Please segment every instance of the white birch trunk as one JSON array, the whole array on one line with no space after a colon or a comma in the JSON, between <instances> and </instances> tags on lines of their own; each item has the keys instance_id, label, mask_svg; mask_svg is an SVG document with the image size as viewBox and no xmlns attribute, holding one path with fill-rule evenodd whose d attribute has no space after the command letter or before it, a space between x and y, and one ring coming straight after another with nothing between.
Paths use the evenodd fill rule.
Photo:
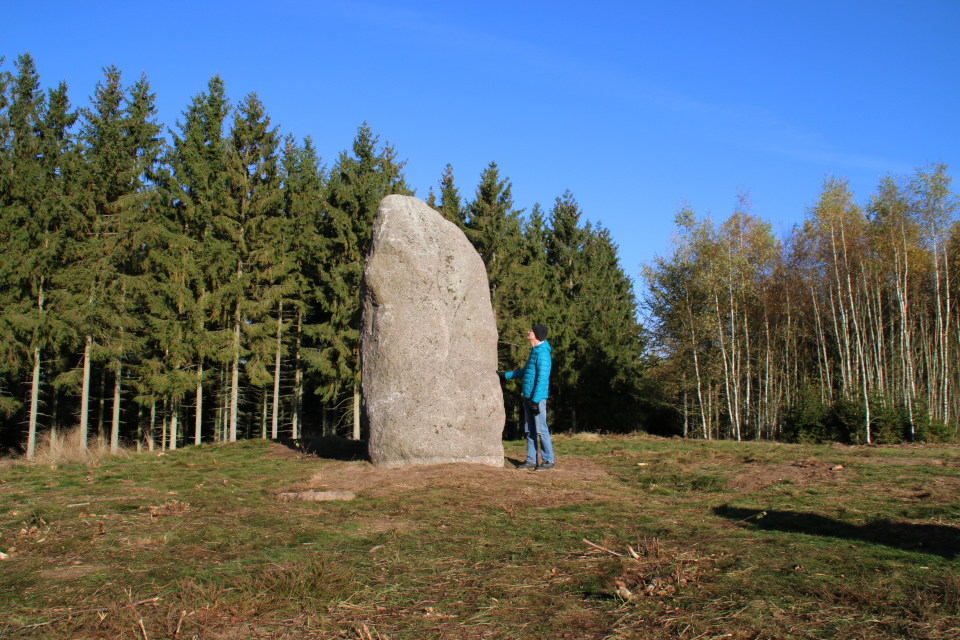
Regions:
<instances>
[{"instance_id":1,"label":"white birch trunk","mask_svg":"<svg viewBox=\"0 0 960 640\"><path fill-rule=\"evenodd\" d=\"M841 240L843 248L843 255L846 274L847 290L850 308L850 315L852 320L856 342L856 350L858 361L858 377L862 376L859 386L863 395L865 410L865 433L867 445L872 442L871 433L871 409L869 395L869 383L867 367L860 328L853 293L844 227L841 222Z\"/></svg>"},{"instance_id":2,"label":"white birch trunk","mask_svg":"<svg viewBox=\"0 0 960 640\"><path fill-rule=\"evenodd\" d=\"M822 358L822 363L820 368L821 374L821 388L822 394L821 398L822 402L833 402L832 376L830 370L830 363L827 350L826 338L824 334L817 296L812 284L810 285L811 297L814 307L814 315L816 322L819 346L818 352L818 356ZM824 384L827 392L824 395Z\"/></svg>"},{"instance_id":3,"label":"white birch trunk","mask_svg":"<svg viewBox=\"0 0 960 640\"><path fill-rule=\"evenodd\" d=\"M736 419L733 403L733 392L731 388L731 373L727 347L723 335L723 322L719 305L719 298L717 293L715 293L715 306L718 323L718 338L720 343L724 368L724 379L727 403L729 415L732 423L735 423ZM739 440L739 424L736 424L737 439Z\"/></svg>"},{"instance_id":4,"label":"white birch trunk","mask_svg":"<svg viewBox=\"0 0 960 640\"><path fill-rule=\"evenodd\" d=\"M689 291L686 291L687 313L689 320L689 329L691 337L691 350L694 361L697 386L697 398L699 405L704 439L708 439L709 430L708 423L709 419L703 397L702 384L702 378L699 364L697 339L695 327L695 322L692 310Z\"/></svg>"}]
</instances>

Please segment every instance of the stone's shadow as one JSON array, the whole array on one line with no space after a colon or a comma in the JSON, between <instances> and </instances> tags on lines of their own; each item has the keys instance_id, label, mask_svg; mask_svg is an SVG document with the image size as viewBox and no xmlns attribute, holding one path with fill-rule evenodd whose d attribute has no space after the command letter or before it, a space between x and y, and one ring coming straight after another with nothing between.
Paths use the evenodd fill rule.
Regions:
<instances>
[{"instance_id":1,"label":"stone's shadow","mask_svg":"<svg viewBox=\"0 0 960 640\"><path fill-rule=\"evenodd\" d=\"M933 554L952 560L960 553L960 528L937 524L917 524L880 519L863 525L856 525L814 513L790 511L738 508L725 505L713 508L715 515L762 529L794 533L799 533L879 544L906 550Z\"/></svg>"},{"instance_id":2,"label":"stone's shadow","mask_svg":"<svg viewBox=\"0 0 960 640\"><path fill-rule=\"evenodd\" d=\"M304 455L311 455L319 458L343 461L370 461L366 441L360 440L353 440L331 436L325 437L307 437L295 439L287 439L281 440L281 444Z\"/></svg>"},{"instance_id":3,"label":"stone's shadow","mask_svg":"<svg viewBox=\"0 0 960 640\"><path fill-rule=\"evenodd\" d=\"M514 468L518 467L522 464L524 464L524 461L523 461L509 457L505 457L507 464L511 464ZM507 467L506 463L504 466Z\"/></svg>"}]
</instances>

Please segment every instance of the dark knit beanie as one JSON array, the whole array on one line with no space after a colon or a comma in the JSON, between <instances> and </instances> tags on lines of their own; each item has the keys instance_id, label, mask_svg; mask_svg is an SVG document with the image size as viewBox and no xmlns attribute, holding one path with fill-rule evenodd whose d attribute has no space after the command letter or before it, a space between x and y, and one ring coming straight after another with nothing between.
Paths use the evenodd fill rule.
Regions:
<instances>
[{"instance_id":1,"label":"dark knit beanie","mask_svg":"<svg viewBox=\"0 0 960 640\"><path fill-rule=\"evenodd\" d=\"M533 325L532 329L531 329L534 334L536 339L541 342L545 340L548 334L548 330L545 326L537 324L538 325Z\"/></svg>"}]
</instances>

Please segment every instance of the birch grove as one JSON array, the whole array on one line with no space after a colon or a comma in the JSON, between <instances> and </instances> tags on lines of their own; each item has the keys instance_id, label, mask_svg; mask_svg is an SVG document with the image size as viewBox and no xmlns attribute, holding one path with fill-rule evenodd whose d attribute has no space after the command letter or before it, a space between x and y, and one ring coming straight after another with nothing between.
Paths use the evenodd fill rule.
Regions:
<instances>
[{"instance_id":1,"label":"birch grove","mask_svg":"<svg viewBox=\"0 0 960 640\"><path fill-rule=\"evenodd\" d=\"M834 440L866 443L951 438L957 433L959 367L955 357L960 339L956 255L960 241L957 203L945 165L931 165L906 178L885 177L864 206L858 205L844 180L829 178L802 222L778 239L773 237L768 226L751 215L742 195L732 216L720 225L682 208L670 251L646 266L644 276L649 290L646 305L660 358L654 373L674 394L669 397L683 433L697 433L689 423L697 422L704 437Z\"/></svg>"}]
</instances>

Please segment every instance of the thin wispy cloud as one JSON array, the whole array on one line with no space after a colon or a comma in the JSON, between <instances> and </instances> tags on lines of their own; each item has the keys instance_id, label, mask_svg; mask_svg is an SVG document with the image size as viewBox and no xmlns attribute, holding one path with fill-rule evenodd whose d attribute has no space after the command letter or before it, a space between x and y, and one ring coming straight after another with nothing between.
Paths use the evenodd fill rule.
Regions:
<instances>
[{"instance_id":1,"label":"thin wispy cloud","mask_svg":"<svg viewBox=\"0 0 960 640\"><path fill-rule=\"evenodd\" d=\"M342 17L380 29L387 28L398 38L409 40L411 46L432 47L450 57L500 66L505 74L525 75L533 86L559 87L621 108L610 117L623 119L625 131L632 130L633 108L652 109L684 121L684 127L717 142L761 153L776 155L840 171L850 169L884 173L909 173L913 168L901 160L871 155L830 140L825 132L805 128L774 111L749 104L728 104L689 94L645 77L631 70L621 61L608 61L577 56L561 48L553 48L451 22L432 12L377 3L351 3L326 8Z\"/></svg>"}]
</instances>

